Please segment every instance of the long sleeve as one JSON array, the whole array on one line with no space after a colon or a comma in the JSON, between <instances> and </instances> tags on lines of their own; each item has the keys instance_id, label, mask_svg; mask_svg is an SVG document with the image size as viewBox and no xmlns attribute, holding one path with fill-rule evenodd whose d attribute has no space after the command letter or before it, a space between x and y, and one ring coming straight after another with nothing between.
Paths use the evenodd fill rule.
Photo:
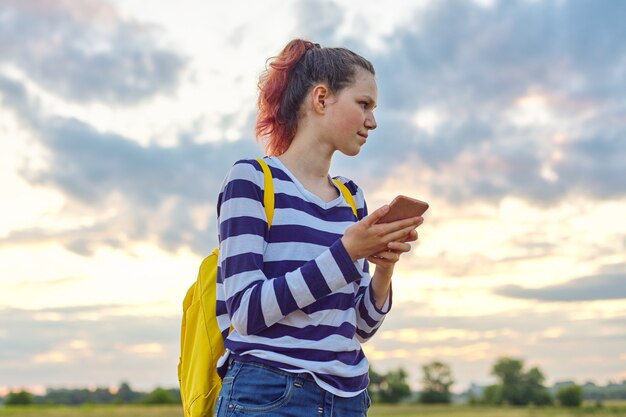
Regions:
<instances>
[{"instance_id":1,"label":"long sleeve","mask_svg":"<svg viewBox=\"0 0 626 417\"><path fill-rule=\"evenodd\" d=\"M263 175L256 162L247 160L236 163L227 176L218 200L220 282L223 286L225 302L232 324L240 335L258 334L294 311L301 309L361 278L361 273L349 256L339 238L316 258L308 261L298 268L281 276L268 278L263 271L263 256L267 243L267 220L263 203ZM367 323L369 314L365 314L363 324ZM364 311L368 309L365 302ZM366 325L364 331L370 328Z\"/></svg>"},{"instance_id":2,"label":"long sleeve","mask_svg":"<svg viewBox=\"0 0 626 417\"><path fill-rule=\"evenodd\" d=\"M382 323L387 313L390 311L392 303L392 292L391 288L382 309L377 309L371 285L372 279L369 270L369 264L367 260L363 259L357 262L363 271L356 299L357 330L356 331L357 337L360 342L364 342L368 340L375 334ZM363 208L358 211L360 220L368 215L367 205L364 198L362 190L353 183L349 182L347 185L350 190L355 192L355 203Z\"/></svg>"}]
</instances>

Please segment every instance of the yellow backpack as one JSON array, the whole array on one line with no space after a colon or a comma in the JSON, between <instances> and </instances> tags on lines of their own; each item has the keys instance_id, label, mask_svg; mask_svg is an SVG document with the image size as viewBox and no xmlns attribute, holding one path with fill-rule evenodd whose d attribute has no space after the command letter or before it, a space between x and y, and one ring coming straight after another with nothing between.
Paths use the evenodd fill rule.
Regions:
<instances>
[{"instance_id":1,"label":"yellow backpack","mask_svg":"<svg viewBox=\"0 0 626 417\"><path fill-rule=\"evenodd\" d=\"M217 372L217 361L224 353L224 341L216 318L216 289L217 281L218 247L202 261L197 278L188 290L183 302L183 312L181 330L181 353L178 366L178 376L182 403L185 417L208 417L213 415L215 403L221 389L222 381ZM270 170L265 161L259 158L258 161L264 172L264 203L269 229L271 225L274 211L274 196L273 181ZM335 182L356 216L356 207L351 193L343 183L335 179Z\"/></svg>"}]
</instances>

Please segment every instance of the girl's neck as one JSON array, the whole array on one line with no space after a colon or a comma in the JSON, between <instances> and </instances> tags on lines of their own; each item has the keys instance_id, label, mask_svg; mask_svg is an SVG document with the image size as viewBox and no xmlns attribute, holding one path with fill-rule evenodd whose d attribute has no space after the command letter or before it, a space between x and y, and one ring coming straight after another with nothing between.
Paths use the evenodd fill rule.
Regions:
<instances>
[{"instance_id":1,"label":"girl's neck","mask_svg":"<svg viewBox=\"0 0 626 417\"><path fill-rule=\"evenodd\" d=\"M318 183L327 182L333 153L328 150L326 146L313 138L306 138L301 135L296 135L287 151L277 158L303 183Z\"/></svg>"}]
</instances>

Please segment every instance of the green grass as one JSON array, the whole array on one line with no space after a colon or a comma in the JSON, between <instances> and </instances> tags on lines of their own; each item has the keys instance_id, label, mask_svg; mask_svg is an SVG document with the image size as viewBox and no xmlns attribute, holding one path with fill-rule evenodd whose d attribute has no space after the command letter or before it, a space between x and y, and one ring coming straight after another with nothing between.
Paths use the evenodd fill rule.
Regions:
<instances>
[{"instance_id":1,"label":"green grass","mask_svg":"<svg viewBox=\"0 0 626 417\"><path fill-rule=\"evenodd\" d=\"M428 406L422 405L396 405L392 406L378 405L373 406L370 411L369 417L420 417L424 416L433 417L572 417L605 416L626 417L626 402L619 405L607 406L600 408L590 406L586 406L576 409L570 409L559 407L496 407L480 406L458 405L448 406L432 405Z\"/></svg>"},{"instance_id":2,"label":"green grass","mask_svg":"<svg viewBox=\"0 0 626 417\"><path fill-rule=\"evenodd\" d=\"M17 406L0 408L0 416L15 417L182 417L183 414L181 406L172 406L168 405L158 406L132 405L82 405L77 407L61 406Z\"/></svg>"},{"instance_id":3,"label":"green grass","mask_svg":"<svg viewBox=\"0 0 626 417\"><path fill-rule=\"evenodd\" d=\"M407 405L373 405L368 417L514 417L582 417L601 416L626 417L626 402L607 402L601 409L591 405L586 405L577 409L567 409L559 407L534 408L488 407L463 405L443 406ZM14 417L183 417L181 406L110 405L84 405L75 407L59 406L43 406L9 407L0 408L0 417Z\"/></svg>"}]
</instances>

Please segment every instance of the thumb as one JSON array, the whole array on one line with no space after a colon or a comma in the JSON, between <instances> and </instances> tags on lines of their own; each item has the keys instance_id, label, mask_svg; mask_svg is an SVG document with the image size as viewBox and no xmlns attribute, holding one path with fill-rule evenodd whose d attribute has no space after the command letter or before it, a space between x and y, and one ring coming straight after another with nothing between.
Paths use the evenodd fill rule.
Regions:
<instances>
[{"instance_id":1,"label":"thumb","mask_svg":"<svg viewBox=\"0 0 626 417\"><path fill-rule=\"evenodd\" d=\"M372 225L377 223L389 210L389 204L388 206L387 204L383 206L374 211L364 218L364 220L368 225Z\"/></svg>"}]
</instances>

